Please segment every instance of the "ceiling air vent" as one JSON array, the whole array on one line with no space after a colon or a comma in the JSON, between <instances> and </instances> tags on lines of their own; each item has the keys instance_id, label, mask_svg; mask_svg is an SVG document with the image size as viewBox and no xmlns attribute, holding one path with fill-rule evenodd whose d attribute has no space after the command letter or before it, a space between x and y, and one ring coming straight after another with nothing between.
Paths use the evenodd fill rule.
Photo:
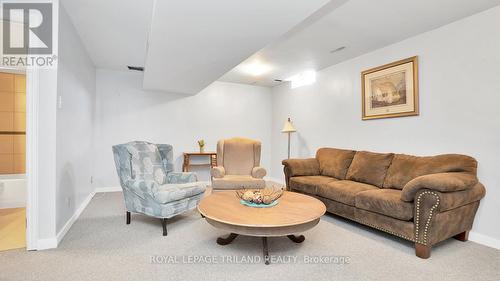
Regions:
<instances>
[{"instance_id":1,"label":"ceiling air vent","mask_svg":"<svg viewBox=\"0 0 500 281\"><path fill-rule=\"evenodd\" d=\"M128 66L126 67L130 70L136 71L140 71L143 72L144 71L144 67L134 66Z\"/></svg>"},{"instance_id":2,"label":"ceiling air vent","mask_svg":"<svg viewBox=\"0 0 500 281\"><path fill-rule=\"evenodd\" d=\"M346 46L342 46L340 47L339 47L335 49L330 51L330 53L335 53L343 50L346 49Z\"/></svg>"}]
</instances>

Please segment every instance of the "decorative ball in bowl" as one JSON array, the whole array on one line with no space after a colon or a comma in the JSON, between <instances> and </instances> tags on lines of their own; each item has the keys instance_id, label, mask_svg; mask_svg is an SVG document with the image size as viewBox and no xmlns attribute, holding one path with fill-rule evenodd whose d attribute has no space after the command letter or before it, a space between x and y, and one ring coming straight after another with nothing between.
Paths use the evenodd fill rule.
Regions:
<instances>
[{"instance_id":1,"label":"decorative ball in bowl","mask_svg":"<svg viewBox=\"0 0 500 281\"><path fill-rule=\"evenodd\" d=\"M244 205L252 207L270 207L275 205L278 203L277 199L281 197L284 192L282 187L267 187L263 189L242 189L236 191L236 195L240 200L240 202Z\"/></svg>"}]
</instances>

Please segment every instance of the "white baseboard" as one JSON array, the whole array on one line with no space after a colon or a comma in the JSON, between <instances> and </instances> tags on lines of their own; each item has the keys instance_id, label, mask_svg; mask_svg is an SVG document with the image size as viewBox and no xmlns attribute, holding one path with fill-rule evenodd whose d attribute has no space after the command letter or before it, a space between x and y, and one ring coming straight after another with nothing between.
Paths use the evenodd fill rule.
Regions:
<instances>
[{"instance_id":1,"label":"white baseboard","mask_svg":"<svg viewBox=\"0 0 500 281\"><path fill-rule=\"evenodd\" d=\"M122 191L122 188L119 186L115 186L111 187L99 187L95 189L95 193L99 193L112 192L118 192Z\"/></svg>"},{"instance_id":2,"label":"white baseboard","mask_svg":"<svg viewBox=\"0 0 500 281\"><path fill-rule=\"evenodd\" d=\"M88 205L95 194L95 192L91 192L88 196L81 204L72 216L60 230L55 237L42 239L38 239L36 243L36 250L43 250L57 248L59 244L70 229L71 227L76 221Z\"/></svg>"},{"instance_id":3,"label":"white baseboard","mask_svg":"<svg viewBox=\"0 0 500 281\"><path fill-rule=\"evenodd\" d=\"M36 250L43 250L57 248L58 244L57 239L56 237L52 237L54 238L38 239L36 242Z\"/></svg>"},{"instance_id":4,"label":"white baseboard","mask_svg":"<svg viewBox=\"0 0 500 281\"><path fill-rule=\"evenodd\" d=\"M62 240L71 227L76 221L95 195L95 192L91 192L88 196L81 204L74 214L73 215L66 223L62 228L57 234L56 239L57 242L56 247Z\"/></svg>"},{"instance_id":5,"label":"white baseboard","mask_svg":"<svg viewBox=\"0 0 500 281\"><path fill-rule=\"evenodd\" d=\"M469 240L480 244L500 250L500 240L498 239L492 238L492 237L477 233L473 232L470 232L469 235Z\"/></svg>"}]
</instances>

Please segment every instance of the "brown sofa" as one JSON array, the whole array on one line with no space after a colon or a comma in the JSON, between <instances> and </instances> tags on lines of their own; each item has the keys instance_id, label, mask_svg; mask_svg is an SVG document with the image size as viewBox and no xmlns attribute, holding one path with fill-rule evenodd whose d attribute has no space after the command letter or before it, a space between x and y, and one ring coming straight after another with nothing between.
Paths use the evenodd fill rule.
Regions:
<instances>
[{"instance_id":1,"label":"brown sofa","mask_svg":"<svg viewBox=\"0 0 500 281\"><path fill-rule=\"evenodd\" d=\"M429 258L432 245L451 237L466 241L481 199L485 194L485 187L477 180L477 161L469 156L453 154L423 157L389 153L378 153L330 148L322 148L317 151L316 157L308 159L293 159L283 160L286 183L289 190L312 195L324 202L329 212L341 216L414 242L417 256L423 258Z\"/></svg>"}]
</instances>

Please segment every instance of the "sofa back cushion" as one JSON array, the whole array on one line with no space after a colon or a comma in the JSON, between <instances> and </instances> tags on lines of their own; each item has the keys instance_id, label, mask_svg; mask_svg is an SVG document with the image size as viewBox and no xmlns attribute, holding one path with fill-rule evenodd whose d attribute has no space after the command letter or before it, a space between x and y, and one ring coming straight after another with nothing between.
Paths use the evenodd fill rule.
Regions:
<instances>
[{"instance_id":1,"label":"sofa back cushion","mask_svg":"<svg viewBox=\"0 0 500 281\"><path fill-rule=\"evenodd\" d=\"M393 153L376 153L364 151L358 151L355 155L349 168L346 176L348 180L366 183L374 185L378 187L382 187L384 182L385 177L394 155Z\"/></svg>"},{"instance_id":2,"label":"sofa back cushion","mask_svg":"<svg viewBox=\"0 0 500 281\"><path fill-rule=\"evenodd\" d=\"M344 180L346 176L347 172L356 152L357 151L331 148L321 148L316 152L316 157L319 163L321 175L326 176L334 177L338 179Z\"/></svg>"},{"instance_id":3,"label":"sofa back cushion","mask_svg":"<svg viewBox=\"0 0 500 281\"><path fill-rule=\"evenodd\" d=\"M162 185L166 183L166 175L159 150L155 144L144 142L135 142L127 145L127 149L130 154L131 174L132 179L141 180L151 181L155 181L157 184Z\"/></svg>"},{"instance_id":4,"label":"sofa back cushion","mask_svg":"<svg viewBox=\"0 0 500 281\"><path fill-rule=\"evenodd\" d=\"M217 163L225 168L226 175L250 175L253 168L260 165L261 145L261 141L243 138L230 138L232 139L219 140L217 148Z\"/></svg>"},{"instance_id":5,"label":"sofa back cushion","mask_svg":"<svg viewBox=\"0 0 500 281\"><path fill-rule=\"evenodd\" d=\"M469 172L475 175L477 171L477 161L473 158L469 156L456 154L448 154L442 155L421 157L402 154L396 154L388 171L383 186L385 188L402 189L408 182L417 177L429 174L451 172Z\"/></svg>"}]
</instances>

